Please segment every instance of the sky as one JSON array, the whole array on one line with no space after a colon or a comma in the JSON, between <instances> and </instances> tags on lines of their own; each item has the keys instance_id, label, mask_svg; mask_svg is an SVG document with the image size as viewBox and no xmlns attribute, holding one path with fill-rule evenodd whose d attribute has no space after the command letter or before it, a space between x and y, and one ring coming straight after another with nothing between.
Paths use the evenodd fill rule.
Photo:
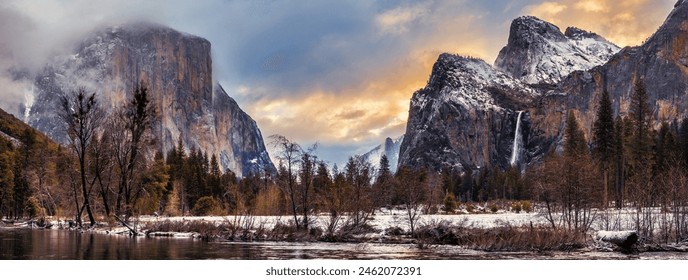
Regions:
<instances>
[{"instance_id":1,"label":"sky","mask_svg":"<svg viewBox=\"0 0 688 280\"><path fill-rule=\"evenodd\" d=\"M130 21L151 21L208 39L212 43L213 75L246 112L256 120L266 141L269 135L280 134L305 146L318 142L318 157L332 163L342 163L351 155L365 153L388 137L396 138L404 133L411 95L427 83L432 66L439 54L446 52L479 57L492 64L499 51L506 43L511 21L518 16L533 15L559 26L562 31L570 25L595 32L622 47L640 44L659 27L677 0L553 0L498 0L476 1L446 0L414 1L255 0L251 1L111 0L100 1L80 0L10 0L0 2L0 107L12 113L18 112L18 104L27 99L27 86L13 81L9 70L20 68L30 73L37 70L53 55L68 52L71 45L94 29Z\"/></svg>"}]
</instances>

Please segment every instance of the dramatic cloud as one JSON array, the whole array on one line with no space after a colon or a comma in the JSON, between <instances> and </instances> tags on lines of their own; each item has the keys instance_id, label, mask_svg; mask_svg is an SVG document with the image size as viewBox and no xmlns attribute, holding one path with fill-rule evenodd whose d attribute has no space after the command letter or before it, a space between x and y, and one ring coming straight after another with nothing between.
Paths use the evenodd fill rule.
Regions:
<instances>
[{"instance_id":1,"label":"dramatic cloud","mask_svg":"<svg viewBox=\"0 0 688 280\"><path fill-rule=\"evenodd\" d=\"M620 46L630 46L639 45L653 33L662 24L676 0L632 0L624 1L602 0L587 0L583 1L573 0L561 0L540 3L531 5L524 8L524 13L534 15L551 22L563 29L569 26L574 26L597 33L601 35Z\"/></svg>"},{"instance_id":2,"label":"dramatic cloud","mask_svg":"<svg viewBox=\"0 0 688 280\"><path fill-rule=\"evenodd\" d=\"M622 46L639 44L659 26L676 0L632 0L628 1L590 0L454 1L450 0L410 1L334 1L304 0L294 1L272 0L233 1L213 0L191 2L182 0L120 1L57 0L17 1L0 3L0 106L16 114L30 94L30 86L16 78L37 70L56 54L66 53L90 31L104 26L132 21L152 21L208 39L212 44L215 77L257 122L264 135L282 134L305 145L319 141L321 157L333 162L342 162L353 153L360 153L390 137L395 137L404 133L411 94L426 84L432 66L440 53L447 52L475 56L492 63L507 39L511 20L521 15L536 15L561 27L574 26L595 32Z\"/></svg>"}]
</instances>

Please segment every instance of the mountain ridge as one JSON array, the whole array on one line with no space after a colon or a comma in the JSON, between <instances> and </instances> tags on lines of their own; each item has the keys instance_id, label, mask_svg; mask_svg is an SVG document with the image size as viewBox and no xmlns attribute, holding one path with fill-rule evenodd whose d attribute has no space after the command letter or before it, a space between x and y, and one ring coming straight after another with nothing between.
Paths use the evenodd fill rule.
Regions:
<instances>
[{"instance_id":1,"label":"mountain ridge","mask_svg":"<svg viewBox=\"0 0 688 280\"><path fill-rule=\"evenodd\" d=\"M603 39L599 35L576 28L568 28L564 34L555 26L532 17L517 18L512 25L509 42L501 52L493 68L486 68L490 75L472 75L469 64L480 63L455 56L454 64L446 64L448 54L441 54L434 66L427 87L415 92L411 98L406 132L400 153L400 166L457 169L489 167L500 167L504 169L514 166L522 170L540 161L549 150L561 151L566 116L570 111L577 118L589 142L595 115L595 109L603 92L609 91L616 115L627 115L633 84L641 78L646 85L656 120L677 120L688 117L688 3L679 1L662 26L641 46L624 48L610 56L608 60L589 69L573 69L554 83L546 74L535 79L523 79L534 64L529 62L518 64L518 59L530 50L532 42L546 38L546 43L583 38ZM474 106L467 102L461 102L461 98L487 100L481 106ZM511 163L509 159L513 154L515 147L520 147L517 162ZM509 77L498 82L499 69L504 70ZM535 22L535 28L521 26L523 21ZM517 129L522 143L515 145ZM517 41L528 42L515 49L509 47L518 47Z\"/></svg>"}]
</instances>

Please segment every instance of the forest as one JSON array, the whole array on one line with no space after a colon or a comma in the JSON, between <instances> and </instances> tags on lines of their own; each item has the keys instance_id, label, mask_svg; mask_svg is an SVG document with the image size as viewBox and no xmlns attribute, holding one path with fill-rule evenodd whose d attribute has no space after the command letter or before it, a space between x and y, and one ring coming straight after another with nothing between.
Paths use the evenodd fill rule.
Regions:
<instances>
[{"instance_id":1,"label":"forest","mask_svg":"<svg viewBox=\"0 0 688 280\"><path fill-rule=\"evenodd\" d=\"M278 134L268 138L277 151L278 167L276 173L267 171L238 178L232 170L221 170L217 156L194 148L186 150L180 139L176 147L168 151L159 150L151 131L157 115L145 86L138 86L122 106L110 112L104 109L97 95L81 89L63 97L57 107L67 129L68 145L58 145L5 112L0 117L0 181L0 215L6 219L35 219L42 221L51 216L67 218L77 227L87 228L127 221L139 215L173 216L240 215L254 216L273 215L288 216L296 230L308 231L317 215L329 215L328 232L343 227L352 229L365 228L369 219L381 208L403 208L412 233L417 227L416 221L423 214L451 214L461 209L471 212L474 205L483 205L492 212L502 209L531 212L535 207L545 216L551 228L576 233L585 233L610 210L627 209L633 212L633 229L644 236L668 242L684 240L688 235L688 120L656 120L643 81L637 80L627 114L622 116L614 113L608 92L602 93L591 135L586 136L577 119L575 109L567 113L563 146L560 152L551 151L540 164L529 166L522 172L514 167L504 170L498 167L432 170L402 167L395 173L390 170L389 160L383 155L377 170L361 156L351 156L345 166L331 166L317 157L317 145L304 147Z\"/></svg>"}]
</instances>

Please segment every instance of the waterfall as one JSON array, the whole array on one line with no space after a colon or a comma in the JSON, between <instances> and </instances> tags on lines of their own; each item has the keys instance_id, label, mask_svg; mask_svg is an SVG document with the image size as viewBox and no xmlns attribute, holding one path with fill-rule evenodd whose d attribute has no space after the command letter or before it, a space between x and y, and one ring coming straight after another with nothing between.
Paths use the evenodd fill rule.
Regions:
<instances>
[{"instance_id":1,"label":"waterfall","mask_svg":"<svg viewBox=\"0 0 688 280\"><path fill-rule=\"evenodd\" d=\"M522 136L520 132L521 114L522 116L523 111L518 111L517 123L516 126L514 139L513 143L512 154L511 158L510 163L513 166L517 164L519 155L519 149L521 148L522 144Z\"/></svg>"}]
</instances>

